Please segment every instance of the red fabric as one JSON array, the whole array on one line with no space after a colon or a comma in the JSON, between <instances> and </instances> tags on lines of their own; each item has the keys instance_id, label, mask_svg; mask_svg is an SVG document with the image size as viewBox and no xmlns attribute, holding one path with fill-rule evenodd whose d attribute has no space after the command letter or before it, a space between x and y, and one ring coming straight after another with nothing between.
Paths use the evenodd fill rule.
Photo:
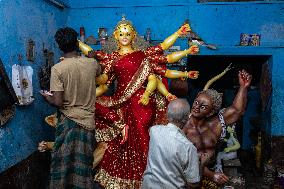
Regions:
<instances>
[{"instance_id":1,"label":"red fabric","mask_svg":"<svg viewBox=\"0 0 284 189\"><path fill-rule=\"evenodd\" d=\"M123 179L136 180L141 181L146 166L149 140L149 135L148 131L149 127L153 125L156 114L156 105L153 96L150 100L149 104L145 106L138 104L138 102L145 91L145 87L148 79L146 78L144 87L142 87L135 92L128 100L116 107L111 107L107 108L97 103L96 106L96 129L98 130L106 128L110 125L109 121L117 121L117 116L113 115L114 109L120 109L122 113L123 122L129 126L129 132L128 139L122 146L120 143L122 137L120 136L108 143L108 147L100 164L99 167L105 170L110 176ZM142 62L146 57L145 53L141 51L137 51L124 56L115 61L111 74L115 75L117 79L117 88L115 94L110 97L104 96L100 98L111 100L112 99L119 99L127 85L131 80L135 73L136 73ZM107 115L112 115L111 117L107 117ZM112 113L108 113L110 110Z\"/></svg>"},{"instance_id":2,"label":"red fabric","mask_svg":"<svg viewBox=\"0 0 284 189\"><path fill-rule=\"evenodd\" d=\"M119 144L123 137L118 137L113 140L108 144L108 148L100 165L101 168L108 172L112 177L118 177L123 179L138 180L142 180L143 173L146 167L148 148L149 138L148 130L150 126L152 126L155 113L155 106L152 101L146 106L139 105L138 102L142 95L144 91L140 90L130 99L122 105L122 110L125 123L129 126L129 133L127 141L122 145Z\"/></svg>"}]
</instances>

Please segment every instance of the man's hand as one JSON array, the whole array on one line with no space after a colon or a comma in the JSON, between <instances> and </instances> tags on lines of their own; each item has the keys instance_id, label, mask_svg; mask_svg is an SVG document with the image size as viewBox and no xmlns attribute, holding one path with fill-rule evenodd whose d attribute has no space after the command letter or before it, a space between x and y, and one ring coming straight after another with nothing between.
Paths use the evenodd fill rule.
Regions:
<instances>
[{"instance_id":1,"label":"man's hand","mask_svg":"<svg viewBox=\"0 0 284 189\"><path fill-rule=\"evenodd\" d=\"M52 105L56 106L57 107L62 107L63 103L63 95L64 91L52 91L54 92L46 91L42 91L41 89L40 93L45 99L46 101Z\"/></svg>"},{"instance_id":2,"label":"man's hand","mask_svg":"<svg viewBox=\"0 0 284 189\"><path fill-rule=\"evenodd\" d=\"M41 152L44 152L48 150L52 150L54 143L55 142L49 142L43 141L41 142L40 142L38 146L38 150Z\"/></svg>"},{"instance_id":3,"label":"man's hand","mask_svg":"<svg viewBox=\"0 0 284 189\"><path fill-rule=\"evenodd\" d=\"M43 90L41 90L40 93L43 97L47 98L51 96L53 96L53 94L51 92Z\"/></svg>"},{"instance_id":4,"label":"man's hand","mask_svg":"<svg viewBox=\"0 0 284 189\"><path fill-rule=\"evenodd\" d=\"M240 86L247 88L250 86L252 78L252 76L244 70L240 71L239 70L238 78L239 76L239 82Z\"/></svg>"},{"instance_id":5,"label":"man's hand","mask_svg":"<svg viewBox=\"0 0 284 189\"><path fill-rule=\"evenodd\" d=\"M215 183L216 182L218 184L224 184L229 181L229 179L225 174L221 173L217 172L219 173L214 173L213 179Z\"/></svg>"}]
</instances>

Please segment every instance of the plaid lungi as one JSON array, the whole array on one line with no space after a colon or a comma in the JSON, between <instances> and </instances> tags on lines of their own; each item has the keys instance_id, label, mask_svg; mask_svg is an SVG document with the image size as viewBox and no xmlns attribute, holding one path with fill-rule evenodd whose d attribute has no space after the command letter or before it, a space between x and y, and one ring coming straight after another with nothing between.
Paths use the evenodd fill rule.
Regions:
<instances>
[{"instance_id":1,"label":"plaid lungi","mask_svg":"<svg viewBox=\"0 0 284 189\"><path fill-rule=\"evenodd\" d=\"M58 115L59 119L57 124L55 136L56 136L54 146L52 152L51 168L50 183L50 189L92 189L94 183L92 176L93 150L94 151L96 141L95 140L95 132L84 129L75 122L62 115Z\"/></svg>"}]
</instances>

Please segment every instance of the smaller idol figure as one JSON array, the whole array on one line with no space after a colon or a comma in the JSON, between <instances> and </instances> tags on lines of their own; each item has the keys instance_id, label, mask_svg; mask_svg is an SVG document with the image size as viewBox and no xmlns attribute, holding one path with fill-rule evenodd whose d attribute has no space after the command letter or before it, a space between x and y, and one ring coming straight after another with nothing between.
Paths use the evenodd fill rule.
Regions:
<instances>
[{"instance_id":1,"label":"smaller idol figure","mask_svg":"<svg viewBox=\"0 0 284 189\"><path fill-rule=\"evenodd\" d=\"M229 138L224 138L223 140L227 143L227 147L221 152L218 153L217 157L217 161L215 167L215 172L219 172L223 173L222 164L222 160L229 160L237 158L237 151L240 147L240 144L237 139L235 131L235 124L233 124L227 127L227 131L229 134Z\"/></svg>"}]
</instances>

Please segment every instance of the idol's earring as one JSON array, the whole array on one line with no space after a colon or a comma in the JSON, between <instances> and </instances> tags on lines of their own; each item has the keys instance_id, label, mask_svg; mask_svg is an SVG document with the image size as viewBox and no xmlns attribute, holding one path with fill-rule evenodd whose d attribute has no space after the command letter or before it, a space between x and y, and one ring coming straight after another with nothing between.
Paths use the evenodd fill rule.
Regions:
<instances>
[{"instance_id":1,"label":"idol's earring","mask_svg":"<svg viewBox=\"0 0 284 189\"><path fill-rule=\"evenodd\" d=\"M120 50L121 48L121 46L117 40L116 41L117 50Z\"/></svg>"},{"instance_id":2,"label":"idol's earring","mask_svg":"<svg viewBox=\"0 0 284 189\"><path fill-rule=\"evenodd\" d=\"M113 34L113 38L114 37L117 49L118 50L122 49L121 48L121 44L120 46L117 35L117 31L116 30Z\"/></svg>"},{"instance_id":3,"label":"idol's earring","mask_svg":"<svg viewBox=\"0 0 284 189\"><path fill-rule=\"evenodd\" d=\"M137 40L137 36L136 38L137 35L135 31L135 33L133 39L131 42L131 45L133 49L135 50L137 50L133 48L135 48L135 44Z\"/></svg>"}]
</instances>

